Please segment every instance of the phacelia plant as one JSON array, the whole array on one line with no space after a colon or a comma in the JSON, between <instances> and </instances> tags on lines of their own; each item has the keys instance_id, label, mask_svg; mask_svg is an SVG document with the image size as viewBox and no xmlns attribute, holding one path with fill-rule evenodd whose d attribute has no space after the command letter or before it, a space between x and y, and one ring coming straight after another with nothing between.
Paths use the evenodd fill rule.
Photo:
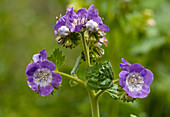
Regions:
<instances>
[{"instance_id":1,"label":"phacelia plant","mask_svg":"<svg viewBox=\"0 0 170 117\"><path fill-rule=\"evenodd\" d=\"M94 5L91 5L88 9L84 8L79 9L76 13L73 10L73 6L72 8L68 8L65 15L58 18L56 23L54 27L54 35L56 35L56 42L61 45L67 48L73 48L82 43L82 51L77 59L76 63L70 75L63 72L59 71L59 67L63 64L65 57L59 49L55 49L52 55L48 57L45 49L41 50L39 54L36 54L32 56L33 62L28 65L26 69L27 81L28 85L34 92L38 93L42 96L46 96L53 93L54 88L59 87L62 81L61 75L71 80L70 85L80 84L85 87L88 91L92 109L92 117L100 117L98 102L98 98L105 92L110 94L113 99L119 99L128 102L133 102L137 98L145 98L150 93L150 89L149 85L153 82L153 75L151 71L145 68L141 65L136 63L135 64L131 64L122 58L122 62L124 62L120 64L121 71L119 74L119 78L115 78L114 73L112 69L111 62L107 61L100 63L96 62L104 55L104 50L102 47L102 45L108 46L108 42L106 38L106 33L104 33L109 31L109 27L104 24L99 14L98 10L94 8ZM84 74L84 79L79 79L76 74L78 70L79 66L82 62L86 62L86 66L87 68Z\"/></svg>"}]
</instances>

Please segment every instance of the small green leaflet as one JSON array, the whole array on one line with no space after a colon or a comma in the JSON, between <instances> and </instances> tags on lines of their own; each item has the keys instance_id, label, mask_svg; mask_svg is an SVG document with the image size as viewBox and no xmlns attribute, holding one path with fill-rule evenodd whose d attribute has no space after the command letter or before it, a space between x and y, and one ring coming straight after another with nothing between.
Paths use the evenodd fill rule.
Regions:
<instances>
[{"instance_id":1,"label":"small green leaflet","mask_svg":"<svg viewBox=\"0 0 170 117\"><path fill-rule=\"evenodd\" d=\"M122 88L120 85L116 84L114 84L113 87L112 87L108 89L107 90L107 91L114 100L120 99L121 100L125 102L134 102L135 100L135 98L133 98L126 93Z\"/></svg>"},{"instance_id":2,"label":"small green leaflet","mask_svg":"<svg viewBox=\"0 0 170 117\"><path fill-rule=\"evenodd\" d=\"M56 66L56 70L57 69L63 64L65 60L65 56L63 54L62 56L62 51L58 48L56 48L51 55L51 56L47 58L48 60L53 62Z\"/></svg>"},{"instance_id":3,"label":"small green leaflet","mask_svg":"<svg viewBox=\"0 0 170 117\"><path fill-rule=\"evenodd\" d=\"M85 74L85 77L87 81L86 83L86 87L93 90L101 90L99 89L104 90L110 88L113 86L113 82L112 81L114 78L114 74L112 70L112 68L110 62L106 61L105 63L96 63L96 65L91 65L87 70Z\"/></svg>"}]
</instances>

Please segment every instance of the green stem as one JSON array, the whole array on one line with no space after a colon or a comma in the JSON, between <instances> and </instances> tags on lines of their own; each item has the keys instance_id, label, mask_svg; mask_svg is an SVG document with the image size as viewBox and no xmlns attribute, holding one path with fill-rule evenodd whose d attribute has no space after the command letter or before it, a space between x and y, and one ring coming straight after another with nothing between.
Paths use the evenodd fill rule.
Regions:
<instances>
[{"instance_id":1,"label":"green stem","mask_svg":"<svg viewBox=\"0 0 170 117\"><path fill-rule=\"evenodd\" d=\"M83 85L85 85L85 82L83 80L79 79L76 77L74 77L68 74L61 72L57 71L53 71L57 73L58 73L63 76L67 77L67 78L75 81Z\"/></svg>"},{"instance_id":2,"label":"green stem","mask_svg":"<svg viewBox=\"0 0 170 117\"><path fill-rule=\"evenodd\" d=\"M99 98L101 94L102 95L105 91L106 90L99 90L96 94L96 98Z\"/></svg>"},{"instance_id":3,"label":"green stem","mask_svg":"<svg viewBox=\"0 0 170 117\"><path fill-rule=\"evenodd\" d=\"M93 117L100 117L99 111L98 98L96 95L94 90L92 90L88 89L89 96L91 104L92 116ZM89 46L88 46L84 36L84 32L81 33L83 43L83 47L85 55L87 67L87 69L90 65L90 61L89 50Z\"/></svg>"},{"instance_id":4,"label":"green stem","mask_svg":"<svg viewBox=\"0 0 170 117\"><path fill-rule=\"evenodd\" d=\"M120 81L118 80L120 79L115 79L117 80L113 80L113 84Z\"/></svg>"},{"instance_id":5,"label":"green stem","mask_svg":"<svg viewBox=\"0 0 170 117\"><path fill-rule=\"evenodd\" d=\"M89 95L91 104L92 116L93 117L100 117L99 109L98 98L99 97L96 97L94 90L88 90Z\"/></svg>"},{"instance_id":6,"label":"green stem","mask_svg":"<svg viewBox=\"0 0 170 117\"><path fill-rule=\"evenodd\" d=\"M83 45L86 61L87 67L91 66L90 65L90 61L89 50L89 46L88 48L86 40L84 36L84 32L81 33Z\"/></svg>"}]
</instances>

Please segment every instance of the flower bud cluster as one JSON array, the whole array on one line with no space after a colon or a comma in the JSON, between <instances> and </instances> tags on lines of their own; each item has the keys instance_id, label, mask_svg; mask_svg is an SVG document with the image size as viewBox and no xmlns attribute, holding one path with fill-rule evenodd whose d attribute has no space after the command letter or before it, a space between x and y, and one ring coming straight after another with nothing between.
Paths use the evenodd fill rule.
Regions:
<instances>
[{"instance_id":1,"label":"flower bud cluster","mask_svg":"<svg viewBox=\"0 0 170 117\"><path fill-rule=\"evenodd\" d=\"M80 37L80 33L83 32L88 32L88 37L86 41L92 41L95 37L95 41L93 41L93 45L100 47L97 43L104 43L102 44L106 45L107 41L103 42L102 38L105 36L104 30L105 31L109 31L109 27L104 24L103 23L102 19L98 14L98 10L94 8L94 5L91 5L88 10L86 8L82 8L77 11L76 14L73 10L73 6L72 8L68 8L65 15L60 17L57 21L55 26L54 27L55 31L54 32L55 35L57 35L56 42L61 45L72 48L78 45L79 43ZM100 55L104 52L100 52L100 54L98 55ZM108 39L104 39L106 40Z\"/></svg>"}]
</instances>

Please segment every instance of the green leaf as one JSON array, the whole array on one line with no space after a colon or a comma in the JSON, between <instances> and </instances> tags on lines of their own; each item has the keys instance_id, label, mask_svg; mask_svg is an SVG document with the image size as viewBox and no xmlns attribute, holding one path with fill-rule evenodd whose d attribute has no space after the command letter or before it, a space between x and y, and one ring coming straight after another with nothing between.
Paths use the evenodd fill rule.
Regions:
<instances>
[{"instance_id":1,"label":"green leaf","mask_svg":"<svg viewBox=\"0 0 170 117\"><path fill-rule=\"evenodd\" d=\"M93 90L100 90L98 89L104 90L109 88L113 86L113 82L112 81L114 78L114 74L112 70L112 68L110 62L106 61L105 63L96 63L96 65L91 65L87 70L85 74L85 77L87 81L86 83L86 87Z\"/></svg>"},{"instance_id":2,"label":"green leaf","mask_svg":"<svg viewBox=\"0 0 170 117\"><path fill-rule=\"evenodd\" d=\"M113 87L112 87L108 89L107 90L111 97L115 100L119 99L125 102L134 102L135 98L133 98L126 93L122 88L120 85L116 84L114 84Z\"/></svg>"},{"instance_id":3,"label":"green leaf","mask_svg":"<svg viewBox=\"0 0 170 117\"><path fill-rule=\"evenodd\" d=\"M56 66L57 69L63 64L65 60L65 56L63 54L62 56L62 51L58 48L56 48L53 52L50 57L47 57L48 60L53 62Z\"/></svg>"}]
</instances>

